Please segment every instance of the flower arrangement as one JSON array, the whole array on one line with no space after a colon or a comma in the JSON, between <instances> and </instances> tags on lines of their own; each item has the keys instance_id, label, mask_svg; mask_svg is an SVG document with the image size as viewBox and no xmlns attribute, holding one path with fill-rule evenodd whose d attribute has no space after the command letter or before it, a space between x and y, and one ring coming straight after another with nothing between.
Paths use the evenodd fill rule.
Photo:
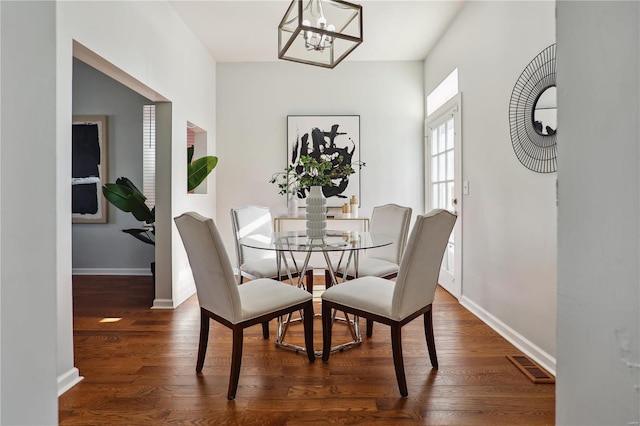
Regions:
<instances>
[{"instance_id":1,"label":"flower arrangement","mask_svg":"<svg viewBox=\"0 0 640 426\"><path fill-rule=\"evenodd\" d=\"M364 162L345 163L343 156L333 156L322 154L318 156L302 155L296 163L288 165L282 172L275 172L269 182L277 185L279 189L279 194L284 195L297 194L298 198L306 198L306 192L313 186L332 187L337 187L342 181L347 180L349 176L355 172L354 165L360 168L366 165Z\"/></svg>"}]
</instances>

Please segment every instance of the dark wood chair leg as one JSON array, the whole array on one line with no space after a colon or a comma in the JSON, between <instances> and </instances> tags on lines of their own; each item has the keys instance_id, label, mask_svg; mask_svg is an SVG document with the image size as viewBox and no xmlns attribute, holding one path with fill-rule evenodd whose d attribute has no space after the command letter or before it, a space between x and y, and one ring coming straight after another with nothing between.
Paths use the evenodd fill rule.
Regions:
<instances>
[{"instance_id":1,"label":"dark wood chair leg","mask_svg":"<svg viewBox=\"0 0 640 426\"><path fill-rule=\"evenodd\" d=\"M401 338L401 327L399 324L391 325L391 334L392 348L395 371L400 392L403 397L407 397L408 393L406 380L403 361Z\"/></svg>"},{"instance_id":2,"label":"dark wood chair leg","mask_svg":"<svg viewBox=\"0 0 640 426\"><path fill-rule=\"evenodd\" d=\"M429 354L431 362L433 368L438 369L438 363L433 329L432 307L424 315L424 323L425 335Z\"/></svg>"},{"instance_id":3,"label":"dark wood chair leg","mask_svg":"<svg viewBox=\"0 0 640 426\"><path fill-rule=\"evenodd\" d=\"M325 289L327 289L331 287L332 286L332 282L330 273L326 268L324 273L325 279Z\"/></svg>"},{"instance_id":4,"label":"dark wood chair leg","mask_svg":"<svg viewBox=\"0 0 640 426\"><path fill-rule=\"evenodd\" d=\"M269 322L267 321L268 322L263 322L262 325L263 337L264 339L268 339L270 335L269 326Z\"/></svg>"},{"instance_id":5,"label":"dark wood chair leg","mask_svg":"<svg viewBox=\"0 0 640 426\"><path fill-rule=\"evenodd\" d=\"M239 284L242 284L243 282L244 277L243 276L241 272L239 272Z\"/></svg>"},{"instance_id":6,"label":"dark wood chair leg","mask_svg":"<svg viewBox=\"0 0 640 426\"><path fill-rule=\"evenodd\" d=\"M367 319L366 322L366 336L370 338L371 336L372 338L373 330L373 321L369 319Z\"/></svg>"},{"instance_id":7,"label":"dark wood chair leg","mask_svg":"<svg viewBox=\"0 0 640 426\"><path fill-rule=\"evenodd\" d=\"M209 324L210 320L209 316L205 314L204 310L201 309L201 319L200 336L198 352L196 368L196 372L201 372L203 368L208 342L209 330Z\"/></svg>"},{"instance_id":8,"label":"dark wood chair leg","mask_svg":"<svg viewBox=\"0 0 640 426\"><path fill-rule=\"evenodd\" d=\"M315 352L313 340L313 320L314 316L313 307L313 303L314 302L310 301L305 305L303 314L304 318L304 331L305 345L309 361L313 363L315 360Z\"/></svg>"},{"instance_id":9,"label":"dark wood chair leg","mask_svg":"<svg viewBox=\"0 0 640 426\"><path fill-rule=\"evenodd\" d=\"M323 343L323 347L322 360L326 362L329 358L331 346L331 330L332 326L331 309L327 305L324 300L322 303L322 325Z\"/></svg>"},{"instance_id":10,"label":"dark wood chair leg","mask_svg":"<svg viewBox=\"0 0 640 426\"><path fill-rule=\"evenodd\" d=\"M314 278L313 269L308 269L305 274L306 284L307 291L310 293L313 293L313 288Z\"/></svg>"},{"instance_id":11,"label":"dark wood chair leg","mask_svg":"<svg viewBox=\"0 0 640 426\"><path fill-rule=\"evenodd\" d=\"M227 396L228 400L234 400L236 393L238 384L242 358L243 344L243 327L235 325L232 330L233 332L232 355L230 378Z\"/></svg>"}]
</instances>

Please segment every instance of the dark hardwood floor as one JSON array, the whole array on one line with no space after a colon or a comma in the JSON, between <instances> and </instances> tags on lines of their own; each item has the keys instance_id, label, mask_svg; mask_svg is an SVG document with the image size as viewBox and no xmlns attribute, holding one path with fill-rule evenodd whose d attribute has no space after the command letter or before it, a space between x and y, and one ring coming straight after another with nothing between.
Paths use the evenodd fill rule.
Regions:
<instances>
[{"instance_id":1,"label":"dark hardwood floor","mask_svg":"<svg viewBox=\"0 0 640 426\"><path fill-rule=\"evenodd\" d=\"M61 425L327 425L335 424L394 425L478 425L553 424L555 415L555 386L551 384L533 384L504 356L521 354L514 347L461 306L444 290L438 289L434 306L434 326L439 365L439 370L431 370L421 318L403 328L403 347L409 394L408 398L402 398L398 391L393 365L388 327L376 323L372 339L364 337L362 346L331 355L328 364L319 359L310 365L306 356L274 346L275 322L271 324L271 338L264 341L260 325L245 330L243 360L236 400L226 400L230 366L231 332L212 321L207 356L202 374L196 374L195 369L199 330L199 309L195 295L175 310L151 310L153 291L150 277L75 276L73 280L75 364L85 379L59 398L59 420ZM302 342L302 325L291 325L288 336L292 342ZM314 323L315 347L322 348L321 322L318 317ZM349 336L346 327L336 323L333 340ZM122 318L115 322L99 322L104 318ZM320 313L319 301L314 309Z\"/></svg>"}]
</instances>

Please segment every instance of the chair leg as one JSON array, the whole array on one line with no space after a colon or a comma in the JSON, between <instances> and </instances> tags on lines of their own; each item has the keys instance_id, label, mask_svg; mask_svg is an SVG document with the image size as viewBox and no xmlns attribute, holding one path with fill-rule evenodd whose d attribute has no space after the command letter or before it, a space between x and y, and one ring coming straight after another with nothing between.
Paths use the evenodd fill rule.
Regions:
<instances>
[{"instance_id":1,"label":"chair leg","mask_svg":"<svg viewBox=\"0 0 640 426\"><path fill-rule=\"evenodd\" d=\"M244 277L240 271L239 273L239 284L242 284L243 282Z\"/></svg>"},{"instance_id":2,"label":"chair leg","mask_svg":"<svg viewBox=\"0 0 640 426\"><path fill-rule=\"evenodd\" d=\"M322 323L323 345L322 360L326 362L329 358L331 346L331 333L332 323L331 308L329 308L325 301L322 301Z\"/></svg>"},{"instance_id":3,"label":"chair leg","mask_svg":"<svg viewBox=\"0 0 640 426\"><path fill-rule=\"evenodd\" d=\"M366 322L366 335L368 338L372 337L373 331L373 321L369 319L367 319Z\"/></svg>"},{"instance_id":4,"label":"chair leg","mask_svg":"<svg viewBox=\"0 0 640 426\"><path fill-rule=\"evenodd\" d=\"M314 316L313 307L313 303L314 302L310 301L305 305L303 314L304 322L304 331L305 345L309 361L312 363L315 362L315 352L313 340L313 320Z\"/></svg>"},{"instance_id":5,"label":"chair leg","mask_svg":"<svg viewBox=\"0 0 640 426\"><path fill-rule=\"evenodd\" d=\"M200 372L202 371L207 348L209 332L209 327L210 319L201 308L201 319L200 336L198 352L196 368L196 372Z\"/></svg>"},{"instance_id":6,"label":"chair leg","mask_svg":"<svg viewBox=\"0 0 640 426\"><path fill-rule=\"evenodd\" d=\"M438 362L433 329L432 308L424 314L424 326L427 345L430 358L431 362L433 368L438 369Z\"/></svg>"},{"instance_id":7,"label":"chair leg","mask_svg":"<svg viewBox=\"0 0 640 426\"><path fill-rule=\"evenodd\" d=\"M324 273L325 279L325 289L331 288L330 287L333 285L332 282L330 273L326 268Z\"/></svg>"},{"instance_id":8,"label":"chair leg","mask_svg":"<svg viewBox=\"0 0 640 426\"><path fill-rule=\"evenodd\" d=\"M270 335L269 328L269 322L267 321L268 322L263 322L262 325L263 337L264 339L268 339Z\"/></svg>"},{"instance_id":9,"label":"chair leg","mask_svg":"<svg viewBox=\"0 0 640 426\"><path fill-rule=\"evenodd\" d=\"M306 287L308 292L313 294L313 283L314 285L313 269L308 269L305 274L306 282Z\"/></svg>"},{"instance_id":10,"label":"chair leg","mask_svg":"<svg viewBox=\"0 0 640 426\"><path fill-rule=\"evenodd\" d=\"M403 361L401 341L401 327L398 323L391 326L391 334L392 348L395 371L400 392L403 397L407 397L408 393Z\"/></svg>"},{"instance_id":11,"label":"chair leg","mask_svg":"<svg viewBox=\"0 0 640 426\"><path fill-rule=\"evenodd\" d=\"M239 378L242 357L243 345L243 328L240 326L234 326L233 329L232 357L230 378L228 390L228 400L233 400L236 394Z\"/></svg>"}]
</instances>

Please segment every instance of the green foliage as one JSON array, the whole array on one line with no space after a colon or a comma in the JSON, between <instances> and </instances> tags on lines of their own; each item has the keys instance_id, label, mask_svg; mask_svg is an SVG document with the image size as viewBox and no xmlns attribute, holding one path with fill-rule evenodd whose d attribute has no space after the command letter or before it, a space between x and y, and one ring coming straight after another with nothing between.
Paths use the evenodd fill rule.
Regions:
<instances>
[{"instance_id":1,"label":"green foliage","mask_svg":"<svg viewBox=\"0 0 640 426\"><path fill-rule=\"evenodd\" d=\"M141 222L145 222L148 226L144 228L139 228L125 229L123 231L148 244L155 245L154 237L155 233L155 206L152 210L145 204L146 198L128 178L124 177L120 177L113 183L107 183L102 188L103 194L108 201L122 211L132 213L135 218Z\"/></svg>"},{"instance_id":2,"label":"green foliage","mask_svg":"<svg viewBox=\"0 0 640 426\"><path fill-rule=\"evenodd\" d=\"M269 182L277 185L279 189L279 194L283 195L296 193L314 186L332 187L337 186L334 181L347 177L355 172L352 164L342 164L344 158L341 156L333 160L321 156L320 160L304 154L296 163L286 167L283 172L277 172L273 174ZM367 164L359 161L354 164L360 168Z\"/></svg>"},{"instance_id":3,"label":"green foliage","mask_svg":"<svg viewBox=\"0 0 640 426\"><path fill-rule=\"evenodd\" d=\"M108 183L102 186L102 191L105 197L109 202L122 211L131 213L138 220L146 224L145 228L138 228L124 229L123 232L127 233L147 244L155 245L155 206L151 209L145 204L146 198L138 188L127 177L120 177L113 183ZM192 161L194 151L192 146L187 149L188 167L188 191L191 191L201 184L216 166L219 158L213 156L207 156Z\"/></svg>"},{"instance_id":4,"label":"green foliage","mask_svg":"<svg viewBox=\"0 0 640 426\"><path fill-rule=\"evenodd\" d=\"M124 177L120 177L113 183L108 183L103 186L102 190L106 199L119 209L123 211L132 213L137 220L150 224L155 223L155 213L145 204L146 198L128 178Z\"/></svg>"},{"instance_id":5,"label":"green foliage","mask_svg":"<svg viewBox=\"0 0 640 426\"><path fill-rule=\"evenodd\" d=\"M214 156L207 156L198 159L188 164L188 191L191 191L198 187L206 178L216 166L218 162L218 158Z\"/></svg>"}]
</instances>

